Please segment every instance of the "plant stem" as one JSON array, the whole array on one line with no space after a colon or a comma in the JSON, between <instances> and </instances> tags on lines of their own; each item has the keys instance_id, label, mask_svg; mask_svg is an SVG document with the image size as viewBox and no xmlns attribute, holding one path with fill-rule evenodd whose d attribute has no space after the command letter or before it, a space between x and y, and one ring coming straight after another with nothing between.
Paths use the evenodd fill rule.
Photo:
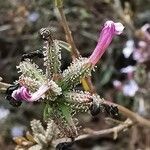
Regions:
<instances>
[{"instance_id":1,"label":"plant stem","mask_svg":"<svg viewBox=\"0 0 150 150\"><path fill-rule=\"evenodd\" d=\"M117 107L119 111L120 112L125 116L128 118L130 118L133 122L138 124L139 125L143 127L143 126L146 127L150 128L150 121L149 120L144 118L136 113L133 112L125 107L118 104L107 101L104 101L104 103L110 105L111 104L117 106Z\"/></svg>"},{"instance_id":2,"label":"plant stem","mask_svg":"<svg viewBox=\"0 0 150 150\"><path fill-rule=\"evenodd\" d=\"M80 54L74 42L72 35L72 33L68 25L66 17L64 13L63 8L62 6L58 7L56 6L60 15L61 19L60 20L66 35L66 39L69 44L70 44L71 48L71 53L72 59L79 58L80 56ZM96 91L96 90L91 81L91 77L89 75L88 77L83 79L82 81L82 85L83 85L84 90L89 91L91 93L95 93ZM85 85L84 87L83 83L85 83L87 88L87 86L88 86L87 90L85 87L84 89Z\"/></svg>"},{"instance_id":3,"label":"plant stem","mask_svg":"<svg viewBox=\"0 0 150 150\"><path fill-rule=\"evenodd\" d=\"M69 27L67 22L66 17L64 14L63 9L62 7L59 7L57 8L60 14L61 18L61 23L64 29L66 35L66 39L69 44L70 44L72 51L71 51L73 59L74 58L78 58L80 55L78 50L77 49L72 36L72 33Z\"/></svg>"},{"instance_id":4,"label":"plant stem","mask_svg":"<svg viewBox=\"0 0 150 150\"><path fill-rule=\"evenodd\" d=\"M0 83L0 93L3 92L5 92L9 86L10 86L12 85L7 83L1 82Z\"/></svg>"},{"instance_id":5,"label":"plant stem","mask_svg":"<svg viewBox=\"0 0 150 150\"><path fill-rule=\"evenodd\" d=\"M93 138L98 137L104 135L112 134L113 132L113 138L116 139L117 139L118 135L119 132L123 131L128 128L134 125L134 124L130 119L126 119L123 123L119 124L119 125L112 128L102 130L98 131L96 131L90 130L90 133L86 134L80 135L74 139L74 141L85 140L83 139L89 138ZM67 142L71 142L71 139L69 138L61 138L63 139L58 139L55 141L54 142L55 144L53 145L57 145L58 143Z\"/></svg>"}]
</instances>

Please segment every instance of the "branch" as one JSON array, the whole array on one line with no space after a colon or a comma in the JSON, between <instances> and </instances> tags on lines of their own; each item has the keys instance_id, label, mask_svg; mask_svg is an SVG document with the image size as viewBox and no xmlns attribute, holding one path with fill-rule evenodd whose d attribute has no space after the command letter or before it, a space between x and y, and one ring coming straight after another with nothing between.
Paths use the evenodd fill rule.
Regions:
<instances>
[{"instance_id":1,"label":"branch","mask_svg":"<svg viewBox=\"0 0 150 150\"><path fill-rule=\"evenodd\" d=\"M72 33L68 25L65 14L64 14L62 6L61 7L57 7L59 13L61 18L60 20L66 35L66 39L69 44L70 44L72 51L71 50L73 58L78 58L80 55L78 50L77 49L72 36Z\"/></svg>"},{"instance_id":2,"label":"branch","mask_svg":"<svg viewBox=\"0 0 150 150\"><path fill-rule=\"evenodd\" d=\"M10 86L12 85L7 83L1 82L0 83L0 91L4 92L5 91L6 91L9 86Z\"/></svg>"},{"instance_id":3,"label":"branch","mask_svg":"<svg viewBox=\"0 0 150 150\"><path fill-rule=\"evenodd\" d=\"M123 131L133 125L133 124L132 120L128 119L127 120L115 127L111 128L98 131L94 131L90 129L88 132L90 133L88 134L86 134L78 136L75 140L78 141L76 140L81 140L86 138L100 136L100 135L104 135L113 133L114 134L113 138L116 139L117 139L118 135L119 132Z\"/></svg>"},{"instance_id":4,"label":"branch","mask_svg":"<svg viewBox=\"0 0 150 150\"><path fill-rule=\"evenodd\" d=\"M131 119L134 123L138 123L139 125L143 127L144 126L150 128L150 120L148 120L139 115L124 107L118 104L116 104L120 112L125 116Z\"/></svg>"},{"instance_id":5,"label":"branch","mask_svg":"<svg viewBox=\"0 0 150 150\"><path fill-rule=\"evenodd\" d=\"M125 130L135 124L129 119L127 119L127 120L115 127L111 128L98 131L94 131L90 129L88 134L79 135L79 136L74 139L74 141L85 140L83 139L89 138L93 138L98 137L102 135L112 134L113 132L113 138L116 139L117 139L118 135L118 133ZM63 139L58 139L54 141L54 145L56 145L60 143L67 142L71 142L71 139L69 138L61 138Z\"/></svg>"},{"instance_id":6,"label":"branch","mask_svg":"<svg viewBox=\"0 0 150 150\"><path fill-rule=\"evenodd\" d=\"M134 122L132 123L137 123L141 126L142 126L150 128L150 121L149 120L144 118L136 113L133 112L125 107L118 104L107 101L102 102L109 105L111 104L117 106L117 107L119 111L120 112L125 116L128 118L129 118Z\"/></svg>"},{"instance_id":7,"label":"branch","mask_svg":"<svg viewBox=\"0 0 150 150\"><path fill-rule=\"evenodd\" d=\"M115 127L111 128L98 131L95 131L91 129L86 130L88 131L88 134L78 135L80 136L76 137L74 141L76 141L83 140L87 138L91 138L98 137L102 135L105 135L113 133L113 137L115 140L118 136L118 133L125 130L130 127L134 125L135 124L139 124L137 125L148 127L150 128L150 121L133 112L126 108L118 104L113 103L106 101L104 101L102 102L106 104L109 105L111 104L117 106L119 110L122 114L128 118L129 119L127 119L122 123ZM71 142L71 139L69 138L62 138L64 139L59 139L53 142L56 144L56 145L63 142ZM102 101L100 98L100 104Z\"/></svg>"}]
</instances>

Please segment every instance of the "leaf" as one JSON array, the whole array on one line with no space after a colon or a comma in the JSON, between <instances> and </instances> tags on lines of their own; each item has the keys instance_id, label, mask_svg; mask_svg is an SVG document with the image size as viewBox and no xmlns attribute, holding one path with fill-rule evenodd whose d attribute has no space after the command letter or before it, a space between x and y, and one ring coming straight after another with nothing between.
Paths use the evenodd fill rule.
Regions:
<instances>
[{"instance_id":1,"label":"leaf","mask_svg":"<svg viewBox=\"0 0 150 150\"><path fill-rule=\"evenodd\" d=\"M53 110L52 109L48 103L47 103L44 109L43 116L45 121L46 120L50 117L50 116Z\"/></svg>"},{"instance_id":2,"label":"leaf","mask_svg":"<svg viewBox=\"0 0 150 150\"><path fill-rule=\"evenodd\" d=\"M59 40L58 41L58 45L62 48L70 52L71 52L71 46L66 42Z\"/></svg>"},{"instance_id":3,"label":"leaf","mask_svg":"<svg viewBox=\"0 0 150 150\"><path fill-rule=\"evenodd\" d=\"M103 86L109 82L111 78L113 71L113 67L109 66L111 67L109 67L103 71L102 70L101 77L100 85Z\"/></svg>"},{"instance_id":4,"label":"leaf","mask_svg":"<svg viewBox=\"0 0 150 150\"><path fill-rule=\"evenodd\" d=\"M70 52L71 52L71 46L66 42L59 40L58 39L59 45L60 47ZM81 81L83 87L85 91L90 91L91 89L89 85L88 84L88 83L85 78L82 78Z\"/></svg>"},{"instance_id":5,"label":"leaf","mask_svg":"<svg viewBox=\"0 0 150 150\"><path fill-rule=\"evenodd\" d=\"M47 78L52 78L50 77L54 74L56 74L60 73L61 61L61 53L60 49L61 49L58 43L60 43L56 40L55 41L54 39L52 43L48 43L46 47L44 49L44 56L45 54L44 62L44 66L46 66L46 70Z\"/></svg>"},{"instance_id":6,"label":"leaf","mask_svg":"<svg viewBox=\"0 0 150 150\"><path fill-rule=\"evenodd\" d=\"M70 126L74 133L77 133L77 131L74 123L72 117L71 112L72 114L70 107L68 107L65 103L61 103L60 106L60 107L62 114L67 122L68 125Z\"/></svg>"},{"instance_id":7,"label":"leaf","mask_svg":"<svg viewBox=\"0 0 150 150\"><path fill-rule=\"evenodd\" d=\"M60 106L62 113L66 120L70 120L71 117L72 119L71 112L71 111L68 106L63 103L61 104L60 105Z\"/></svg>"}]
</instances>

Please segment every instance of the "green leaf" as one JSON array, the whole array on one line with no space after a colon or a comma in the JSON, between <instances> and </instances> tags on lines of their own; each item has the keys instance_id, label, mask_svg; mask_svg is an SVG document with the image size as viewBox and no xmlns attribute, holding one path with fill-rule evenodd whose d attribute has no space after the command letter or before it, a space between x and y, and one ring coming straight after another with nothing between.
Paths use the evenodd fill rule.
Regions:
<instances>
[{"instance_id":1,"label":"green leaf","mask_svg":"<svg viewBox=\"0 0 150 150\"><path fill-rule=\"evenodd\" d=\"M70 52L71 52L71 46L66 42L59 40L58 39L58 44L61 48L66 50Z\"/></svg>"},{"instance_id":2,"label":"green leaf","mask_svg":"<svg viewBox=\"0 0 150 150\"><path fill-rule=\"evenodd\" d=\"M72 113L71 108L64 103L61 103L60 106L61 112L64 117L64 118L67 122L67 123L71 128L71 130L75 133L77 133L77 131L74 123L73 120L71 113Z\"/></svg>"},{"instance_id":3,"label":"green leaf","mask_svg":"<svg viewBox=\"0 0 150 150\"><path fill-rule=\"evenodd\" d=\"M68 106L63 103L60 104L60 108L61 110L63 115L67 121L71 120L69 119L72 118L71 114L71 110L69 108L69 106Z\"/></svg>"},{"instance_id":4,"label":"green leaf","mask_svg":"<svg viewBox=\"0 0 150 150\"><path fill-rule=\"evenodd\" d=\"M113 71L113 66L112 68L111 66L106 69L107 70L102 71L102 73L100 77L101 78L100 85L103 86L109 82L111 78Z\"/></svg>"},{"instance_id":5,"label":"green leaf","mask_svg":"<svg viewBox=\"0 0 150 150\"><path fill-rule=\"evenodd\" d=\"M46 107L44 109L43 116L44 120L47 120L50 116L51 115L53 110L52 109L48 103L44 106Z\"/></svg>"}]
</instances>

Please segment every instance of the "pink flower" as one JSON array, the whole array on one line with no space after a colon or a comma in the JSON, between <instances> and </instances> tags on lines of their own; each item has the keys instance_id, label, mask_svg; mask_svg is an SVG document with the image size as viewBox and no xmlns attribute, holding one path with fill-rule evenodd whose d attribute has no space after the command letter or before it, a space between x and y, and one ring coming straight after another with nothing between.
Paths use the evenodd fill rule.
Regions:
<instances>
[{"instance_id":1,"label":"pink flower","mask_svg":"<svg viewBox=\"0 0 150 150\"><path fill-rule=\"evenodd\" d=\"M117 22L119 23L115 23L112 21L108 21L104 24L104 28L103 28L101 33L100 34L100 35L97 46L96 47L89 59L89 62L93 64L94 65L96 64L104 53L107 48L110 44L114 36L117 35L121 34L124 28L124 27L121 23Z\"/></svg>"},{"instance_id":2,"label":"pink flower","mask_svg":"<svg viewBox=\"0 0 150 150\"><path fill-rule=\"evenodd\" d=\"M42 85L35 93L30 93L30 91L24 86L21 87L16 90L14 90L11 96L16 100L22 100L30 102L36 101L40 99L45 93L48 89L49 90L50 87L49 86L45 84L46 85Z\"/></svg>"},{"instance_id":3,"label":"pink flower","mask_svg":"<svg viewBox=\"0 0 150 150\"><path fill-rule=\"evenodd\" d=\"M123 86L122 82L118 80L114 80L113 83L113 85L116 89L121 91L122 90L122 86Z\"/></svg>"}]
</instances>

